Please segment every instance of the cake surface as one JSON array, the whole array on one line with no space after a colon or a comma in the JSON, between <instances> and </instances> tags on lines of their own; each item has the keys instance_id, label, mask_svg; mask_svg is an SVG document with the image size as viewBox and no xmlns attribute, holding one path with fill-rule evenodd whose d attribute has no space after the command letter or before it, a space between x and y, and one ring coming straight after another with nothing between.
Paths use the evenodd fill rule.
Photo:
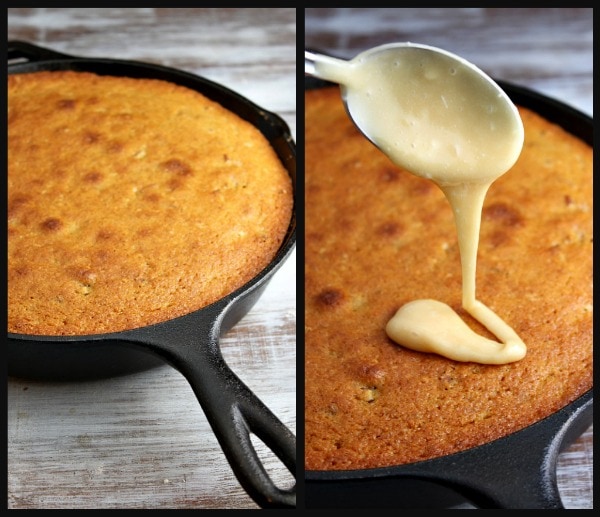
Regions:
<instances>
[{"instance_id":1,"label":"cake surface","mask_svg":"<svg viewBox=\"0 0 600 517\"><path fill-rule=\"evenodd\" d=\"M269 143L256 127L197 92L165 81L104 76L89 73L65 71L9 75L8 84L8 331L36 335L76 335L112 332L154 324L195 311L224 297L256 276L273 259L289 227L293 203L292 180Z\"/></svg>"},{"instance_id":2,"label":"cake surface","mask_svg":"<svg viewBox=\"0 0 600 517\"><path fill-rule=\"evenodd\" d=\"M451 207L436 184L400 169L361 135L349 119L342 104L338 87L306 91L305 270L305 467L309 470L353 470L411 463L453 453L505 436L545 417L592 388L592 147L527 109L519 108L525 127L525 148L515 166L492 185L484 202L477 267L477 297L514 328L528 346L527 356L519 362L499 366L456 362L437 355L416 352L397 345L386 336L385 325L400 306L414 299L431 298L450 304L476 332L495 339L461 308L461 268L456 233Z\"/></svg>"}]
</instances>

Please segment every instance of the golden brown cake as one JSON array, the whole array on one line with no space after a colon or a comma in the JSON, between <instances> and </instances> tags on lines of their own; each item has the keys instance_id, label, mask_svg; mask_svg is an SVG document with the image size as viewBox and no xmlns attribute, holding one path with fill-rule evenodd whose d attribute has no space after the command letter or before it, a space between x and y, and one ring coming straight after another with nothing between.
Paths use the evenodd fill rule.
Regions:
<instances>
[{"instance_id":1,"label":"golden brown cake","mask_svg":"<svg viewBox=\"0 0 600 517\"><path fill-rule=\"evenodd\" d=\"M94 334L124 330L156 323L192 312L218 300L256 276L274 257L290 224L293 199L291 179L266 139L255 127L199 93L165 81L113 77L66 71L10 75L8 81L8 232L8 331L36 335Z\"/></svg>"},{"instance_id":2,"label":"golden brown cake","mask_svg":"<svg viewBox=\"0 0 600 517\"><path fill-rule=\"evenodd\" d=\"M356 130L343 108L338 87L306 92L306 242L305 467L310 470L362 469L409 463L452 453L507 435L554 412L592 387L592 148L531 111L520 108L525 128L525 147L515 167L492 185L484 204L477 270L477 297L515 329L529 348L522 361L499 366L457 362L437 355L417 352L399 346L387 337L384 326L402 304L418 298L432 298L449 304L479 333L494 338L461 308L461 273L456 231L449 203L435 184L398 168Z\"/></svg>"}]
</instances>

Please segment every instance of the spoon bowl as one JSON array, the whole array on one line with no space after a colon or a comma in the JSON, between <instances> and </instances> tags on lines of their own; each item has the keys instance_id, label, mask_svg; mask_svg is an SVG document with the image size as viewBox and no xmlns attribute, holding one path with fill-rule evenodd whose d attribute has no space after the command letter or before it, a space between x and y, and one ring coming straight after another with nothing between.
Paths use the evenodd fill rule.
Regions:
<instances>
[{"instance_id":1,"label":"spoon bowl","mask_svg":"<svg viewBox=\"0 0 600 517\"><path fill-rule=\"evenodd\" d=\"M493 181L513 165L521 151L523 140L523 126L517 109L503 90L486 74L470 62L447 51L426 45L410 43L394 43L371 48L348 61L305 50L305 74L340 84L342 97L350 117L361 132L394 162L416 174L433 180L442 186L471 182Z\"/></svg>"}]
</instances>

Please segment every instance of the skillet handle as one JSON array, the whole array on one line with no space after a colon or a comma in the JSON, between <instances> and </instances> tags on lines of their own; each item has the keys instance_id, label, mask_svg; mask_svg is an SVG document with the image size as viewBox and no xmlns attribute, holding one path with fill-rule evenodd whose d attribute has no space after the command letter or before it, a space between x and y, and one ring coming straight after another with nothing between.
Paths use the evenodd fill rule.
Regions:
<instances>
[{"instance_id":1,"label":"skillet handle","mask_svg":"<svg viewBox=\"0 0 600 517\"><path fill-rule=\"evenodd\" d=\"M217 330L213 327L206 340L200 339L194 342L174 344L164 339L151 345L155 353L161 355L188 380L239 482L256 503L263 508L294 508L296 504L296 485L287 490L277 487L267 472L250 439L250 433L254 433L279 458L292 474L296 477L296 437L229 368L221 354L218 343Z\"/></svg>"},{"instance_id":2,"label":"skillet handle","mask_svg":"<svg viewBox=\"0 0 600 517\"><path fill-rule=\"evenodd\" d=\"M8 51L7 53L9 65L14 60L33 62L55 59L61 59L72 58L73 56L44 48L27 42L14 40L16 41L8 41Z\"/></svg>"}]
</instances>

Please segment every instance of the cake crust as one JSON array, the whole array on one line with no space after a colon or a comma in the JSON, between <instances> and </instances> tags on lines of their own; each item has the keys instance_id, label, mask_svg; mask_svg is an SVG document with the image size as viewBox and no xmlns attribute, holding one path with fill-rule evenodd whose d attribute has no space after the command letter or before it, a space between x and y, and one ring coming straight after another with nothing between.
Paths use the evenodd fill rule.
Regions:
<instances>
[{"instance_id":1,"label":"cake crust","mask_svg":"<svg viewBox=\"0 0 600 517\"><path fill-rule=\"evenodd\" d=\"M494 338L461 308L461 276L459 252L451 209L438 186L397 167L359 133L344 111L338 87L306 91L305 270L305 467L309 470L352 470L404 464L449 454L500 438L541 419L577 398L592 387L592 148L526 108L519 108L525 127L525 146L515 167L492 185L484 203L477 270L477 297L514 328L529 348L525 359L501 366L456 362L437 355L415 352L397 345L386 336L385 324L402 304L418 298L432 298L450 304L476 332Z\"/></svg>"},{"instance_id":2,"label":"cake crust","mask_svg":"<svg viewBox=\"0 0 600 517\"><path fill-rule=\"evenodd\" d=\"M83 72L61 71L9 75L8 82L8 331L36 335L75 335L114 332L157 323L198 310L222 298L255 277L274 257L289 227L293 203L292 180L268 142L257 128L196 91L166 81L106 76Z\"/></svg>"}]
</instances>

